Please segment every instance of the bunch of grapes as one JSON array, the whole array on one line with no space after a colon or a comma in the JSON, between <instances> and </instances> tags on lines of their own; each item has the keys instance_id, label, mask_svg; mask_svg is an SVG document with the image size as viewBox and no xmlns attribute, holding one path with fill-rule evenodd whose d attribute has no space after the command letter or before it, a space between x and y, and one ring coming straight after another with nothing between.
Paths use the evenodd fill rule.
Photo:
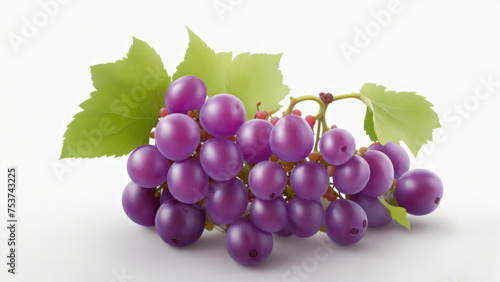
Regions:
<instances>
[{"instance_id":1,"label":"bunch of grapes","mask_svg":"<svg viewBox=\"0 0 500 282\"><path fill-rule=\"evenodd\" d=\"M250 265L261 263L270 256L273 246L273 233L278 236L296 236L304 238L312 236L322 230L336 243L346 245L356 243L363 237L368 227L382 227L392 220L380 199L380 195L390 203L404 208L412 215L425 215L437 208L443 193L443 187L438 175L423 169L409 170L409 157L402 147L391 142L384 145L377 143L357 149L353 136L346 130L333 126L322 134L316 143L314 133L315 117L309 115L302 119L300 110L294 110L280 118L259 109L254 119L245 121L246 113L243 103L236 97L229 94L217 94L208 99L204 82L195 76L185 76L173 81L165 95L165 107L160 110L160 119L151 135L156 145L144 145L135 149L128 158L127 168L131 181L126 187L122 196L123 209L130 219L143 226L155 226L159 235L167 244L178 247L189 245L197 241L205 230L217 229L226 233L225 243L228 254L239 263ZM320 93L323 103L330 103L333 99L331 94Z\"/></svg>"}]
</instances>

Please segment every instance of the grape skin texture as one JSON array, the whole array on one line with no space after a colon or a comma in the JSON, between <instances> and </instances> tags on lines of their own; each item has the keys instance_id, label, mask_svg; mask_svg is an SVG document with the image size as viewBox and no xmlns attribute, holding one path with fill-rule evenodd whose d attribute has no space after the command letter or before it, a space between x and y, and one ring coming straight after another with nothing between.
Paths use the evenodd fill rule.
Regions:
<instances>
[{"instance_id":1,"label":"grape skin texture","mask_svg":"<svg viewBox=\"0 0 500 282\"><path fill-rule=\"evenodd\" d=\"M362 158L356 155L355 154L352 158L345 163L336 167L332 179L335 186L339 192L350 195L355 194L361 191L366 185L370 177L370 168L367 162Z\"/></svg>"},{"instance_id":2,"label":"grape skin texture","mask_svg":"<svg viewBox=\"0 0 500 282\"><path fill-rule=\"evenodd\" d=\"M311 162L307 162L299 163L292 171L290 175L290 183L292 188L296 195L306 200L316 200L320 198L327 190L329 186L330 178L326 168L322 165L316 162Z\"/></svg>"},{"instance_id":3,"label":"grape skin texture","mask_svg":"<svg viewBox=\"0 0 500 282\"><path fill-rule=\"evenodd\" d=\"M205 214L201 205L197 203L195 204L185 204L175 200L170 200L161 205L156 215L155 222L157 231L159 235L167 244L178 247L190 245L198 240L201 236L205 227Z\"/></svg>"},{"instance_id":4,"label":"grape skin texture","mask_svg":"<svg viewBox=\"0 0 500 282\"><path fill-rule=\"evenodd\" d=\"M288 115L278 120L271 131L270 138L270 146L273 153L281 160L288 162L297 162L307 157L313 149L314 141L313 131L307 122L299 116L293 115Z\"/></svg>"},{"instance_id":5,"label":"grape skin texture","mask_svg":"<svg viewBox=\"0 0 500 282\"><path fill-rule=\"evenodd\" d=\"M289 212L290 216L288 226L287 226L293 234L299 237L304 238L309 237L317 233L322 226L324 213L323 207L319 200L313 200L313 201L301 199L300 197L296 197L289 200L288 203Z\"/></svg>"},{"instance_id":6,"label":"grape skin texture","mask_svg":"<svg viewBox=\"0 0 500 282\"><path fill-rule=\"evenodd\" d=\"M228 94L218 94L208 99L201 108L199 116L201 124L208 134L221 138L227 138L235 135L240 127L244 123L246 116L246 112L243 103L235 96Z\"/></svg>"},{"instance_id":7,"label":"grape skin texture","mask_svg":"<svg viewBox=\"0 0 500 282\"><path fill-rule=\"evenodd\" d=\"M271 233L265 232L257 228L250 219L243 218L230 225L227 231L225 241L227 253L237 262L246 265L256 265L266 260L272 252L273 244L273 238Z\"/></svg>"},{"instance_id":8,"label":"grape skin texture","mask_svg":"<svg viewBox=\"0 0 500 282\"><path fill-rule=\"evenodd\" d=\"M325 231L331 240L342 245L350 245L355 243L362 239L367 229L368 221L366 213L359 205L352 201L344 199L337 199L330 203L325 212L324 225Z\"/></svg>"},{"instance_id":9,"label":"grape skin texture","mask_svg":"<svg viewBox=\"0 0 500 282\"><path fill-rule=\"evenodd\" d=\"M368 222L368 227L379 227L384 226L391 222L392 218L389 215L385 206L381 203L377 197L373 197L367 196L362 193L360 193L353 195L349 196L349 200L351 200L361 206L365 212L367 216Z\"/></svg>"},{"instance_id":10,"label":"grape skin texture","mask_svg":"<svg viewBox=\"0 0 500 282\"><path fill-rule=\"evenodd\" d=\"M390 141L384 145L379 144L375 145L369 147L368 150L375 150L380 151L388 156L392 163L394 168L394 178L399 179L401 175L408 171L410 166L410 161L409 157L407 153L403 147Z\"/></svg>"},{"instance_id":11,"label":"grape skin texture","mask_svg":"<svg viewBox=\"0 0 500 282\"><path fill-rule=\"evenodd\" d=\"M202 80L195 76L184 76L177 79L171 83L166 92L165 99L165 105L170 113L179 113L186 114L190 111L196 110L200 110L207 97L207 90L205 85Z\"/></svg>"},{"instance_id":12,"label":"grape skin texture","mask_svg":"<svg viewBox=\"0 0 500 282\"><path fill-rule=\"evenodd\" d=\"M200 161L193 159L187 159L187 160L175 162L170 169L167 178L167 182L170 192L175 199L181 202L189 204L195 203L201 200L208 191L209 179L207 175L201 167Z\"/></svg>"},{"instance_id":13,"label":"grape skin texture","mask_svg":"<svg viewBox=\"0 0 500 282\"><path fill-rule=\"evenodd\" d=\"M434 173L425 169L415 169L407 172L401 176L396 185L395 192L395 198L398 205L406 209L408 213L415 215L425 215L430 213L436 209L442 199L443 193L443 185L439 177Z\"/></svg>"},{"instance_id":14,"label":"grape skin texture","mask_svg":"<svg viewBox=\"0 0 500 282\"><path fill-rule=\"evenodd\" d=\"M278 197L273 200L266 201L258 199L259 198L254 199L251 205L250 212L252 222L260 229L267 232L278 232L287 226L289 217L288 212L288 208L285 199L281 197Z\"/></svg>"},{"instance_id":15,"label":"grape skin texture","mask_svg":"<svg viewBox=\"0 0 500 282\"><path fill-rule=\"evenodd\" d=\"M160 120L156 127L155 136L156 144L160 152L168 159L176 161L184 160L194 153L200 141L200 129L197 123L187 115L175 113L176 114L170 114Z\"/></svg>"},{"instance_id":16,"label":"grape skin texture","mask_svg":"<svg viewBox=\"0 0 500 282\"><path fill-rule=\"evenodd\" d=\"M127 168L128 174L132 181L142 187L149 188L154 188L162 184L166 179L170 165L169 161L161 154L155 146L149 145L144 145L135 149L130 155L127 161Z\"/></svg>"},{"instance_id":17,"label":"grape skin texture","mask_svg":"<svg viewBox=\"0 0 500 282\"><path fill-rule=\"evenodd\" d=\"M211 138L203 143L200 153L200 158L201 164L206 173L213 179L217 181L226 181L235 177L241 170L243 166L243 157L241 152L237 145L230 140L221 138Z\"/></svg>"},{"instance_id":18,"label":"grape skin texture","mask_svg":"<svg viewBox=\"0 0 500 282\"><path fill-rule=\"evenodd\" d=\"M273 127L271 123L266 120L260 119L253 119L245 122L239 129L236 135L236 143L242 151L245 160L251 163L256 163L267 160L271 157L272 153L269 143L269 139L270 133Z\"/></svg>"},{"instance_id":19,"label":"grape skin texture","mask_svg":"<svg viewBox=\"0 0 500 282\"><path fill-rule=\"evenodd\" d=\"M230 180L221 182L215 182L211 184L208 192L205 198L205 207L208 215L216 224L231 224L240 218L246 210L248 203L248 193L245 185L241 180L234 178Z\"/></svg>"},{"instance_id":20,"label":"grape skin texture","mask_svg":"<svg viewBox=\"0 0 500 282\"><path fill-rule=\"evenodd\" d=\"M285 190L287 183L287 177L286 172L282 166L277 163L270 161L264 161L255 165L250 171L248 178L248 182L251 192L258 198L264 200L271 200L279 196Z\"/></svg>"},{"instance_id":21,"label":"grape skin texture","mask_svg":"<svg viewBox=\"0 0 500 282\"><path fill-rule=\"evenodd\" d=\"M333 129L329 130L321 136L319 143L319 150L324 160L328 163L334 165L340 165L348 161L354 154L356 147L354 138L347 130L338 128Z\"/></svg>"},{"instance_id":22,"label":"grape skin texture","mask_svg":"<svg viewBox=\"0 0 500 282\"><path fill-rule=\"evenodd\" d=\"M125 212L128 217L134 222L140 225L147 226L155 226L155 216L159 207L160 207L159 198L153 196L157 190L153 189L145 188L139 186L131 181L126 186L122 194L122 205Z\"/></svg>"},{"instance_id":23,"label":"grape skin texture","mask_svg":"<svg viewBox=\"0 0 500 282\"><path fill-rule=\"evenodd\" d=\"M382 195L387 192L390 188L393 182L394 178L394 170L392 164L390 160L386 155L381 152L374 150L368 151L363 155L363 159L367 162L370 168L370 176L367 184L361 192L368 196L375 197Z\"/></svg>"}]
</instances>

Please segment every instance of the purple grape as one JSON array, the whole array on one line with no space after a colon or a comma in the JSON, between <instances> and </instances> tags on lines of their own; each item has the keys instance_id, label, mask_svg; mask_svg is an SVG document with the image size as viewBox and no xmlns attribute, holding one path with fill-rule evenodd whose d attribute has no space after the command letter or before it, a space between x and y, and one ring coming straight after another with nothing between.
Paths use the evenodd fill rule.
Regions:
<instances>
[{"instance_id":1,"label":"purple grape","mask_svg":"<svg viewBox=\"0 0 500 282\"><path fill-rule=\"evenodd\" d=\"M367 216L368 222L368 227L379 227L384 226L391 222L392 218L389 215L385 206L381 203L377 197L371 197L366 195L362 193L357 193L359 194L350 195L349 199L361 206L365 212Z\"/></svg>"},{"instance_id":2,"label":"purple grape","mask_svg":"<svg viewBox=\"0 0 500 282\"><path fill-rule=\"evenodd\" d=\"M293 235L293 233L288 229L290 228L287 227L283 228L283 229L279 231L274 233L276 235L282 237L288 237Z\"/></svg>"},{"instance_id":3,"label":"purple grape","mask_svg":"<svg viewBox=\"0 0 500 282\"><path fill-rule=\"evenodd\" d=\"M415 169L407 172L402 175L397 182L395 189L395 198L398 205L406 209L407 212L414 215L425 215L430 213L436 209L442 199L443 193L443 185L439 177L434 173L428 170L422 169Z\"/></svg>"},{"instance_id":4,"label":"purple grape","mask_svg":"<svg viewBox=\"0 0 500 282\"><path fill-rule=\"evenodd\" d=\"M194 153L200 141L200 130L198 124L193 119L186 115L175 113L174 114L170 114L160 120L156 127L155 136L156 144L160 152L168 159L176 161L184 160Z\"/></svg>"},{"instance_id":5,"label":"purple grape","mask_svg":"<svg viewBox=\"0 0 500 282\"><path fill-rule=\"evenodd\" d=\"M329 174L324 166L316 162L304 162L298 164L292 171L290 175L290 183L292 188L296 195L306 200L316 200L320 198L327 190L329 186L330 180Z\"/></svg>"},{"instance_id":6,"label":"purple grape","mask_svg":"<svg viewBox=\"0 0 500 282\"><path fill-rule=\"evenodd\" d=\"M236 143L242 151L245 160L251 163L256 163L267 160L271 157L272 153L269 143L269 139L270 133L273 127L271 123L266 120L258 119L253 119L245 122L239 129L236 135Z\"/></svg>"},{"instance_id":7,"label":"purple grape","mask_svg":"<svg viewBox=\"0 0 500 282\"><path fill-rule=\"evenodd\" d=\"M361 192L368 196L375 197L381 196L389 190L393 182L394 178L394 170L392 164L390 160L386 155L381 152L375 150L371 150L364 153L363 158L368 164L370 168L370 176L368 182Z\"/></svg>"},{"instance_id":8,"label":"purple grape","mask_svg":"<svg viewBox=\"0 0 500 282\"><path fill-rule=\"evenodd\" d=\"M167 178L167 184L172 195L178 201L189 204L195 203L201 200L205 196L208 191L209 179L198 160L194 159L186 159L188 160L178 161L171 165Z\"/></svg>"},{"instance_id":9,"label":"purple grape","mask_svg":"<svg viewBox=\"0 0 500 282\"><path fill-rule=\"evenodd\" d=\"M287 184L287 177L286 172L282 166L277 163L270 161L264 161L255 165L250 171L248 178L248 182L251 192L258 198L264 200L271 200L275 198L280 196L285 189Z\"/></svg>"},{"instance_id":10,"label":"purple grape","mask_svg":"<svg viewBox=\"0 0 500 282\"><path fill-rule=\"evenodd\" d=\"M294 235L304 238L309 237L317 233L321 227L323 222L324 212L323 207L319 200L304 200L299 197L295 197L288 201L289 215L290 215L289 220L288 226L287 226Z\"/></svg>"},{"instance_id":11,"label":"purple grape","mask_svg":"<svg viewBox=\"0 0 500 282\"><path fill-rule=\"evenodd\" d=\"M313 149L314 143L314 137L310 125L305 120L298 116L294 115L287 115L277 121L272 130L270 136L270 141L269 141L272 152L281 160L288 162L297 162L307 157Z\"/></svg>"},{"instance_id":12,"label":"purple grape","mask_svg":"<svg viewBox=\"0 0 500 282\"><path fill-rule=\"evenodd\" d=\"M278 197L273 200L261 200L257 198L254 199L251 205L250 212L252 222L260 229L267 232L278 232L287 226L289 217L287 204L284 198Z\"/></svg>"},{"instance_id":13,"label":"purple grape","mask_svg":"<svg viewBox=\"0 0 500 282\"><path fill-rule=\"evenodd\" d=\"M272 252L273 244L273 239L272 234L261 230L254 225L250 219L242 218L229 226L225 240L227 253L237 262L246 265L256 265L266 260Z\"/></svg>"},{"instance_id":14,"label":"purple grape","mask_svg":"<svg viewBox=\"0 0 500 282\"><path fill-rule=\"evenodd\" d=\"M233 179L226 181L215 182L211 184L208 192L205 198L205 207L208 215L216 224L230 224L236 221L243 215L247 208L248 200L248 192L244 183L240 180L234 177Z\"/></svg>"},{"instance_id":15,"label":"purple grape","mask_svg":"<svg viewBox=\"0 0 500 282\"><path fill-rule=\"evenodd\" d=\"M230 140L221 138L211 138L203 143L200 153L200 158L201 164L206 173L213 179L217 181L226 181L235 177L241 170L243 166L243 157L241 152L237 145Z\"/></svg>"},{"instance_id":16,"label":"purple grape","mask_svg":"<svg viewBox=\"0 0 500 282\"><path fill-rule=\"evenodd\" d=\"M319 143L319 148L321 155L326 162L333 165L340 165L348 161L354 154L356 146L354 138L347 130L338 128L333 129L329 130L321 136Z\"/></svg>"},{"instance_id":17,"label":"purple grape","mask_svg":"<svg viewBox=\"0 0 500 282\"><path fill-rule=\"evenodd\" d=\"M127 162L127 168L128 174L132 181L141 187L150 188L154 188L164 183L166 179L170 164L169 160L162 155L155 146L149 145L144 145L135 149L130 155Z\"/></svg>"},{"instance_id":18,"label":"purple grape","mask_svg":"<svg viewBox=\"0 0 500 282\"><path fill-rule=\"evenodd\" d=\"M201 124L208 134L221 138L227 138L235 135L242 124L244 123L246 116L245 108L242 102L235 96L228 94L218 94L208 99L201 108L199 115Z\"/></svg>"},{"instance_id":19,"label":"purple grape","mask_svg":"<svg viewBox=\"0 0 500 282\"><path fill-rule=\"evenodd\" d=\"M155 222L157 231L159 235L167 244L178 247L190 245L198 240L201 236L205 227L205 214L201 205L197 203L195 204L188 204L182 203L176 200L170 200L161 205L156 215Z\"/></svg>"},{"instance_id":20,"label":"purple grape","mask_svg":"<svg viewBox=\"0 0 500 282\"><path fill-rule=\"evenodd\" d=\"M170 192L169 189L163 188L161 193L160 196L160 205L170 200L175 199Z\"/></svg>"},{"instance_id":21,"label":"purple grape","mask_svg":"<svg viewBox=\"0 0 500 282\"><path fill-rule=\"evenodd\" d=\"M379 144L375 145L369 147L368 150L375 150L380 151L388 156L392 163L394 168L394 178L399 179L401 175L409 170L410 162L409 157L407 153L403 147L390 141L384 145Z\"/></svg>"},{"instance_id":22,"label":"purple grape","mask_svg":"<svg viewBox=\"0 0 500 282\"><path fill-rule=\"evenodd\" d=\"M362 158L356 155L355 155L345 163L336 167L335 171L332 178L335 186L339 192L350 195L355 194L361 191L366 185L370 177L370 168L367 162Z\"/></svg>"},{"instance_id":23,"label":"purple grape","mask_svg":"<svg viewBox=\"0 0 500 282\"><path fill-rule=\"evenodd\" d=\"M184 76L178 78L170 84L166 92L165 99L165 105L170 113L179 113L186 114L190 111L196 110L200 110L207 97L207 90L205 85L202 80L195 76Z\"/></svg>"},{"instance_id":24,"label":"purple grape","mask_svg":"<svg viewBox=\"0 0 500 282\"><path fill-rule=\"evenodd\" d=\"M335 242L342 245L351 245L361 240L365 233L368 225L368 221L366 213L359 205L352 201L344 199L338 199L331 202L328 206L325 212L324 225L325 231L330 239Z\"/></svg>"},{"instance_id":25,"label":"purple grape","mask_svg":"<svg viewBox=\"0 0 500 282\"><path fill-rule=\"evenodd\" d=\"M159 198L154 196L156 189L144 188L139 186L132 181L127 184L124 190L122 196L122 205L124 210L126 214L131 220L140 225L147 226L155 226L155 216L157 211L160 206Z\"/></svg>"}]
</instances>

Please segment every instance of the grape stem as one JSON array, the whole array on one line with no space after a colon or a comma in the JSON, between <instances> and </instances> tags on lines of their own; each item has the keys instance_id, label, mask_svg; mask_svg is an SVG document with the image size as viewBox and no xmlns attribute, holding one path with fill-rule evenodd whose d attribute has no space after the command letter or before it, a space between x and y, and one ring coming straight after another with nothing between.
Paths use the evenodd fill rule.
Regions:
<instances>
[{"instance_id":1,"label":"grape stem","mask_svg":"<svg viewBox=\"0 0 500 282\"><path fill-rule=\"evenodd\" d=\"M319 109L317 113L314 117L318 123L317 126L316 138L314 147L314 151L318 152L318 145L321 135L330 129L326 121L326 111L328 107L329 103L323 102L319 97L311 95L305 95L300 97L294 98L296 97L290 97L290 103L287 109L283 112L283 116L290 115L292 112L296 104L305 101L314 101L318 103ZM343 99L352 98L361 99L361 93L352 93L350 94L344 94L338 95L333 97L333 101L341 100Z\"/></svg>"},{"instance_id":2,"label":"grape stem","mask_svg":"<svg viewBox=\"0 0 500 282\"><path fill-rule=\"evenodd\" d=\"M350 94L343 94L335 96L334 97L334 101L341 100L341 99L352 98L361 99L361 94L359 93L352 93Z\"/></svg>"}]
</instances>

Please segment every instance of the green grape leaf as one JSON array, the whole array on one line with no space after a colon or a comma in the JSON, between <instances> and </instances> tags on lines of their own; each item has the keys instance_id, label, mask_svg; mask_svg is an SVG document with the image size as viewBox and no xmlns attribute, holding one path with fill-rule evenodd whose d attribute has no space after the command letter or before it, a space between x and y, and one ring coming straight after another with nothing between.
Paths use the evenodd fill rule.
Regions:
<instances>
[{"instance_id":1,"label":"green grape leaf","mask_svg":"<svg viewBox=\"0 0 500 282\"><path fill-rule=\"evenodd\" d=\"M365 117L364 124L364 128L367 134L372 141L377 141L378 139L375 132L374 128L373 119L373 112L369 109L371 108L367 107Z\"/></svg>"},{"instance_id":2,"label":"green grape leaf","mask_svg":"<svg viewBox=\"0 0 500 282\"><path fill-rule=\"evenodd\" d=\"M242 101L245 106L246 112L246 119L252 119L258 110L256 106L260 101L261 105L260 109L270 112L278 110L281 106L278 102L282 100L289 92L290 88L282 83L283 77L279 68L279 64L282 54L275 55L242 53L235 57L228 74L229 82L227 89L228 93L235 95Z\"/></svg>"},{"instance_id":3,"label":"green grape leaf","mask_svg":"<svg viewBox=\"0 0 500 282\"><path fill-rule=\"evenodd\" d=\"M133 37L133 43L126 57L113 63L95 65L91 67L92 81L96 90L90 94L91 97L79 106L84 110L77 113L65 132L63 146L60 158L91 158L105 156L120 156L128 154L137 147L149 143L149 133L156 124L159 118L159 109L164 107L164 95L171 81L164 67L160 57L153 48L143 41Z\"/></svg>"},{"instance_id":4,"label":"green grape leaf","mask_svg":"<svg viewBox=\"0 0 500 282\"><path fill-rule=\"evenodd\" d=\"M246 111L246 119L252 119L257 111L256 105L261 101L261 109L269 111L273 111L277 110L282 106L278 104L288 93L290 88L283 84L283 77L279 68L280 59L282 54L275 55L269 54L257 54L243 53L236 56L233 61L232 52L226 52L216 53L211 49L194 33L188 28L190 42L185 54L184 61L177 66L177 70L173 77L174 80L182 76L189 75L194 75L202 79L207 87L207 93L208 97L221 93L229 93L239 98L244 104Z\"/></svg>"},{"instance_id":5,"label":"green grape leaf","mask_svg":"<svg viewBox=\"0 0 500 282\"><path fill-rule=\"evenodd\" d=\"M432 140L432 130L441 126L437 115L432 108L433 104L426 100L425 97L418 95L414 92L404 92L386 91L386 87L370 83L365 83L361 89L360 94L360 98L367 106L369 110L365 117L365 130L369 136L374 142L376 137L381 144L385 144L391 141L399 145L401 140L406 144L412 153L416 156L422 145Z\"/></svg>"},{"instance_id":6,"label":"green grape leaf","mask_svg":"<svg viewBox=\"0 0 500 282\"><path fill-rule=\"evenodd\" d=\"M225 93L227 90L228 79L227 74L229 68L232 62L232 52L224 52L216 53L211 49L193 32L188 27L189 41L189 45L184 57L184 61L179 64L176 71L173 76L173 80L186 75L194 75L201 79L205 84L207 88L207 93L208 97L221 93Z\"/></svg>"},{"instance_id":7,"label":"green grape leaf","mask_svg":"<svg viewBox=\"0 0 500 282\"><path fill-rule=\"evenodd\" d=\"M411 230L410 226L410 222L407 217L407 213L405 209L401 207L389 205L386 201L383 195L378 197L379 201L384 205L389 215L392 219L397 221L400 224L405 227L409 230Z\"/></svg>"}]
</instances>

